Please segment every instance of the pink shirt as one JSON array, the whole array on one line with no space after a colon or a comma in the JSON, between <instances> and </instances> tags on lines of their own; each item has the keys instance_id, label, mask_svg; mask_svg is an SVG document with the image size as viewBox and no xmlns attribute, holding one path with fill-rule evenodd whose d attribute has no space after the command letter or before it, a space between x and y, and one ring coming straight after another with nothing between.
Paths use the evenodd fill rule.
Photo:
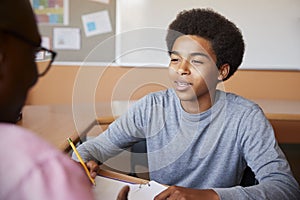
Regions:
<instances>
[{"instance_id":1,"label":"pink shirt","mask_svg":"<svg viewBox=\"0 0 300 200\"><path fill-rule=\"evenodd\" d=\"M80 165L78 165L67 156L57 150L46 142L27 130L15 125L0 123L0 199L3 200L60 200L71 200L82 199L86 200L93 199L92 185Z\"/></svg>"}]
</instances>

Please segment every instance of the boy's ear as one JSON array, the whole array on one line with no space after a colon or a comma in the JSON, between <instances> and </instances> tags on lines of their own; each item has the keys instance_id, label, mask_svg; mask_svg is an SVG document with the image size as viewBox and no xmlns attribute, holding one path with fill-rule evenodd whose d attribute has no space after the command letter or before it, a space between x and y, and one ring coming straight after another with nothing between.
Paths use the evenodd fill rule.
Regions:
<instances>
[{"instance_id":1,"label":"boy's ear","mask_svg":"<svg viewBox=\"0 0 300 200\"><path fill-rule=\"evenodd\" d=\"M225 79L228 75L230 70L230 65L226 63L227 64L224 64L220 67L218 71L219 71L219 73L218 80L221 81Z\"/></svg>"}]
</instances>

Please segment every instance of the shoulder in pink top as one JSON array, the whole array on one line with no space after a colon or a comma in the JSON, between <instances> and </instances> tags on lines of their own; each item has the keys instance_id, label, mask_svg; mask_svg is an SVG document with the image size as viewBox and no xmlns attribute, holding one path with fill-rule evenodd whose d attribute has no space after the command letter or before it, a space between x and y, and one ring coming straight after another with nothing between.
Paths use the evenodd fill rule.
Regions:
<instances>
[{"instance_id":1,"label":"shoulder in pink top","mask_svg":"<svg viewBox=\"0 0 300 200\"><path fill-rule=\"evenodd\" d=\"M85 199L86 200L93 199L92 186L82 168L68 157L29 131L15 125L0 123L0 178L0 199L10 200L14 199L33 200L58 200L62 199L67 200Z\"/></svg>"}]
</instances>

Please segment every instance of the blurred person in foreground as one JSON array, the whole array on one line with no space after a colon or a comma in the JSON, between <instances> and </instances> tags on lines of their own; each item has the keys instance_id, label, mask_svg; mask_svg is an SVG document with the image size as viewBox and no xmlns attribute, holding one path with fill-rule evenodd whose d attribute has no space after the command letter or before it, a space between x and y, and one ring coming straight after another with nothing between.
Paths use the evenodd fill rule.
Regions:
<instances>
[{"instance_id":1,"label":"blurred person in foreground","mask_svg":"<svg viewBox=\"0 0 300 200\"><path fill-rule=\"evenodd\" d=\"M67 156L44 141L28 130L15 125L25 101L29 90L37 81L39 77L44 75L48 71L55 56L55 52L41 47L41 37L39 33L31 5L28 0L0 0L0 138L0 200L58 200L93 199L92 185L81 167ZM35 61L35 57L38 52L47 53L51 57L43 71L39 71Z\"/></svg>"}]
</instances>

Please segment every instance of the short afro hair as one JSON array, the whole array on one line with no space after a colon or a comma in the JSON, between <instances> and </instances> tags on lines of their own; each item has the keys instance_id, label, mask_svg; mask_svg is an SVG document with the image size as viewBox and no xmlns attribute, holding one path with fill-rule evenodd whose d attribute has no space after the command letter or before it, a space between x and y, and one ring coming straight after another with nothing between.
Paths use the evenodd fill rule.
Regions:
<instances>
[{"instance_id":1,"label":"short afro hair","mask_svg":"<svg viewBox=\"0 0 300 200\"><path fill-rule=\"evenodd\" d=\"M210 41L213 50L217 58L216 65L219 69L223 64L230 64L230 70L228 75L223 81L231 77L240 65L242 61L244 53L245 46L244 42L243 37L240 30L231 22L223 16L217 13L210 9L205 9L199 8L197 9L193 9L186 11L186 10L179 13L174 21L169 25L167 34L166 39L168 50L171 51L174 43L177 38L183 35L193 35L198 36Z\"/></svg>"}]
</instances>

